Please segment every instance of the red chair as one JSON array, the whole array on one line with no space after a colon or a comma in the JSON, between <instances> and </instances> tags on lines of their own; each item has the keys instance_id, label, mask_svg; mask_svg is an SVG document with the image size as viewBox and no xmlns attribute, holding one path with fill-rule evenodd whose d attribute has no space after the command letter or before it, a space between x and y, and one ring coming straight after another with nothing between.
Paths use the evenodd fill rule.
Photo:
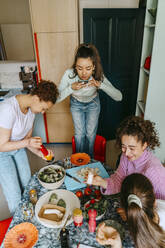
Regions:
<instances>
[{"instance_id":1,"label":"red chair","mask_svg":"<svg viewBox=\"0 0 165 248\"><path fill-rule=\"evenodd\" d=\"M13 218L14 217L10 217L10 218L0 221L0 247L2 243L6 233L11 222Z\"/></svg>"},{"instance_id":2,"label":"red chair","mask_svg":"<svg viewBox=\"0 0 165 248\"><path fill-rule=\"evenodd\" d=\"M99 135L96 135L96 137L94 147L94 159L99 161L101 162L105 162L106 148L106 139L103 137ZM75 138L73 135L72 140L72 152L73 154L76 153L76 147Z\"/></svg>"}]
</instances>

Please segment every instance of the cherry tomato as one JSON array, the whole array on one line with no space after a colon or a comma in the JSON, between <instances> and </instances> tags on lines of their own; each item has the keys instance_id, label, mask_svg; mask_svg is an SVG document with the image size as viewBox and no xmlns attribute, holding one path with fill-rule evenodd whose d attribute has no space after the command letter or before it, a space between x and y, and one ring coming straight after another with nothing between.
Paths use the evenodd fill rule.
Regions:
<instances>
[{"instance_id":1,"label":"cherry tomato","mask_svg":"<svg viewBox=\"0 0 165 248\"><path fill-rule=\"evenodd\" d=\"M86 204L85 207L85 208L89 208L90 206L90 204Z\"/></svg>"},{"instance_id":2,"label":"cherry tomato","mask_svg":"<svg viewBox=\"0 0 165 248\"><path fill-rule=\"evenodd\" d=\"M92 204L96 203L95 202L95 199L91 199L90 202Z\"/></svg>"},{"instance_id":3,"label":"cherry tomato","mask_svg":"<svg viewBox=\"0 0 165 248\"><path fill-rule=\"evenodd\" d=\"M97 195L96 198L98 200L100 200L102 196L101 195Z\"/></svg>"},{"instance_id":4,"label":"cherry tomato","mask_svg":"<svg viewBox=\"0 0 165 248\"><path fill-rule=\"evenodd\" d=\"M90 187L86 187L88 188L85 188L84 193L86 195L90 195L92 191Z\"/></svg>"},{"instance_id":5,"label":"cherry tomato","mask_svg":"<svg viewBox=\"0 0 165 248\"><path fill-rule=\"evenodd\" d=\"M100 196L101 194L100 190L95 190L94 193L96 196Z\"/></svg>"},{"instance_id":6,"label":"cherry tomato","mask_svg":"<svg viewBox=\"0 0 165 248\"><path fill-rule=\"evenodd\" d=\"M82 191L80 190L76 192L76 196L79 198L81 198L83 195Z\"/></svg>"}]
</instances>

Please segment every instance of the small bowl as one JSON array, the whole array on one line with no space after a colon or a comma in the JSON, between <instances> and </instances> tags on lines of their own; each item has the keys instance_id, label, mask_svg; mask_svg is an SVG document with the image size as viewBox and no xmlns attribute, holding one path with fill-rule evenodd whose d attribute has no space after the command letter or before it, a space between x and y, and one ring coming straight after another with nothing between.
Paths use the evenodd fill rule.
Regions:
<instances>
[{"instance_id":1,"label":"small bowl","mask_svg":"<svg viewBox=\"0 0 165 248\"><path fill-rule=\"evenodd\" d=\"M53 164L54 165L49 165L44 167L39 170L38 175L38 179L40 183L44 188L52 190L55 189L59 188L63 183L66 175L65 170L62 166L57 165ZM56 182L49 183L42 181L39 177L40 173L44 171L46 169L51 168L49 167L56 169L60 169L64 172L64 176L58 181Z\"/></svg>"}]
</instances>

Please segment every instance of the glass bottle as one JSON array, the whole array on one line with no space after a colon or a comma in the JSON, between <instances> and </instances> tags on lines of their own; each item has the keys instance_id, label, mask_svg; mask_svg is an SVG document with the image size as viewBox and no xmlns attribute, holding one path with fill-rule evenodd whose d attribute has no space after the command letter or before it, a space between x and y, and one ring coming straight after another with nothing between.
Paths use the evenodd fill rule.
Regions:
<instances>
[{"instance_id":1,"label":"glass bottle","mask_svg":"<svg viewBox=\"0 0 165 248\"><path fill-rule=\"evenodd\" d=\"M40 150L44 156L47 160L48 161L52 161L53 160L53 156L50 154L49 153L45 146L42 144Z\"/></svg>"},{"instance_id":2,"label":"glass bottle","mask_svg":"<svg viewBox=\"0 0 165 248\"><path fill-rule=\"evenodd\" d=\"M79 227L80 226L83 224L83 217L82 210L78 208L75 208L73 211L73 215L74 225Z\"/></svg>"}]
</instances>

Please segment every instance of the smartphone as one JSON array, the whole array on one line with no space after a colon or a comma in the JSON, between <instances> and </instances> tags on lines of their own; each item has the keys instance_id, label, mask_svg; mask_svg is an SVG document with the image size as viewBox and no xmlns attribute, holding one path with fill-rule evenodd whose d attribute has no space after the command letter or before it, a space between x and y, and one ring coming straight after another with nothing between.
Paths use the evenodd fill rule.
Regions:
<instances>
[{"instance_id":1,"label":"smartphone","mask_svg":"<svg viewBox=\"0 0 165 248\"><path fill-rule=\"evenodd\" d=\"M88 80L79 80L79 82L86 84L88 83Z\"/></svg>"}]
</instances>

